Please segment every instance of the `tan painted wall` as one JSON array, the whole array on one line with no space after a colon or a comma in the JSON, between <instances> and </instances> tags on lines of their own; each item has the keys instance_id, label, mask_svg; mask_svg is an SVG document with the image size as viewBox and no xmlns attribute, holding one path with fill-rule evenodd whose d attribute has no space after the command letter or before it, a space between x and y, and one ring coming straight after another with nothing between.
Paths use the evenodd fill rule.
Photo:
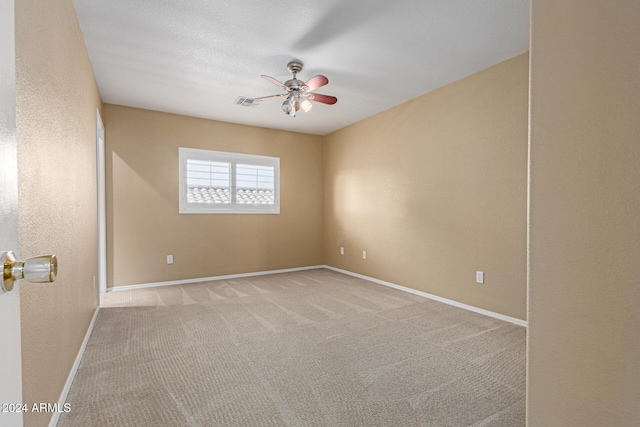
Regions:
<instances>
[{"instance_id":1,"label":"tan painted wall","mask_svg":"<svg viewBox=\"0 0 640 427\"><path fill-rule=\"evenodd\" d=\"M578 426L640 426L640 54L640 2L633 0L606 2L594 0L532 1L531 178L528 374L528 425L533 427Z\"/></svg>"},{"instance_id":2,"label":"tan painted wall","mask_svg":"<svg viewBox=\"0 0 640 427\"><path fill-rule=\"evenodd\" d=\"M96 306L96 291L92 289L92 280L97 271L95 152L95 108L102 106L72 1L68 0L50 1L22 0L16 2L16 57L17 131L20 205L19 214L20 253L24 257L53 252L59 257L59 275L55 284L35 284L23 282L21 288L23 390L24 402L57 402L83 340ZM26 413L24 425L33 426L48 425L51 413Z\"/></svg>"},{"instance_id":3,"label":"tan painted wall","mask_svg":"<svg viewBox=\"0 0 640 427\"><path fill-rule=\"evenodd\" d=\"M105 117L107 156L107 194L108 286L118 286L315 265L323 263L322 238L323 227L322 137L226 123L105 104ZM281 211L280 215L228 214L178 214L178 150L179 146L281 157ZM174 254L174 265L166 265L166 254Z\"/></svg>"},{"instance_id":4,"label":"tan painted wall","mask_svg":"<svg viewBox=\"0 0 640 427\"><path fill-rule=\"evenodd\" d=\"M526 319L526 215L528 56L524 54L510 60L326 136L325 153L325 264L363 274L520 319ZM485 285L475 284L475 270L485 271ZM345 246L345 255L339 255L339 246ZM362 250L367 250L367 260L362 259Z\"/></svg>"}]
</instances>

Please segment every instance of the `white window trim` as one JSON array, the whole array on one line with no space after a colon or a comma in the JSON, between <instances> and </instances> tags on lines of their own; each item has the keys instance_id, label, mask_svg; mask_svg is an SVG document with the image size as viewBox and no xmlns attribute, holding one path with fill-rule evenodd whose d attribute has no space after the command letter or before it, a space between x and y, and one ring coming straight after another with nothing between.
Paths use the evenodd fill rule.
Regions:
<instances>
[{"instance_id":1,"label":"white window trim","mask_svg":"<svg viewBox=\"0 0 640 427\"><path fill-rule=\"evenodd\" d=\"M280 214L280 161L279 157L274 157L227 152L179 147L179 214ZM185 172L187 160L223 161L231 163L231 182L230 195L233 201L227 205L219 204L187 203L187 182ZM236 163L244 164L268 166L274 167L274 205L259 205L235 204L236 176Z\"/></svg>"}]
</instances>

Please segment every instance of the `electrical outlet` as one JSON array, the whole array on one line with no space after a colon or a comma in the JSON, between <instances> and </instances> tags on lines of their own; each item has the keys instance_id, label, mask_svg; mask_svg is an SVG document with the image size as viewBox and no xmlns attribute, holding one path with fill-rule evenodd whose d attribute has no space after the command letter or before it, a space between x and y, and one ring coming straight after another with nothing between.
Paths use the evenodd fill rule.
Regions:
<instances>
[{"instance_id":1,"label":"electrical outlet","mask_svg":"<svg viewBox=\"0 0 640 427\"><path fill-rule=\"evenodd\" d=\"M476 283L481 284L485 283L484 282L484 272L480 271L476 271Z\"/></svg>"},{"instance_id":2,"label":"electrical outlet","mask_svg":"<svg viewBox=\"0 0 640 427\"><path fill-rule=\"evenodd\" d=\"M344 255L345 251L344 252L344 247L340 247L340 254L343 255Z\"/></svg>"},{"instance_id":3,"label":"electrical outlet","mask_svg":"<svg viewBox=\"0 0 640 427\"><path fill-rule=\"evenodd\" d=\"M367 258L367 254L366 251L363 250L362 255L362 259L366 259Z\"/></svg>"},{"instance_id":4,"label":"electrical outlet","mask_svg":"<svg viewBox=\"0 0 640 427\"><path fill-rule=\"evenodd\" d=\"M167 264L173 264L174 260L173 259L173 255L167 255Z\"/></svg>"}]
</instances>

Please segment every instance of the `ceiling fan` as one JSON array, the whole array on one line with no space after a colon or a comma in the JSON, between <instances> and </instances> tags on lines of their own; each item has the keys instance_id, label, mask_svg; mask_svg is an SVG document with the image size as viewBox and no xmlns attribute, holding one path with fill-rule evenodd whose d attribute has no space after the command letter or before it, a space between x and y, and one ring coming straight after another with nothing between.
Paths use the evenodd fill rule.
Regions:
<instances>
[{"instance_id":1,"label":"ceiling fan","mask_svg":"<svg viewBox=\"0 0 640 427\"><path fill-rule=\"evenodd\" d=\"M301 109L305 112L309 111L313 105L310 101L331 105L337 103L337 97L315 93L315 90L328 84L328 78L322 75L317 75L313 77L305 82L297 79L297 74L303 69L303 63L295 60L287 64L288 71L293 74L293 78L282 83L271 76L261 75L262 78L284 90L284 93L256 98L253 100L259 100L276 97L282 97L287 96L281 108L287 115L295 117L297 111Z\"/></svg>"}]
</instances>

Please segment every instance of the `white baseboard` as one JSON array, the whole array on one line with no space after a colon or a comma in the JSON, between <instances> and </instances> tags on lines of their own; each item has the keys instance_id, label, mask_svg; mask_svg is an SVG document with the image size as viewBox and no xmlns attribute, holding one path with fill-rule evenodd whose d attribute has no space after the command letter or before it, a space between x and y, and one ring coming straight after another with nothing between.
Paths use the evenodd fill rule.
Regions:
<instances>
[{"instance_id":1,"label":"white baseboard","mask_svg":"<svg viewBox=\"0 0 640 427\"><path fill-rule=\"evenodd\" d=\"M352 272L334 267L325 265L324 268L370 281L382 285L410 293L457 307L471 311L521 326L527 327L527 321L504 315L469 305L427 293L417 290L381 280L371 277Z\"/></svg>"},{"instance_id":2,"label":"white baseboard","mask_svg":"<svg viewBox=\"0 0 640 427\"><path fill-rule=\"evenodd\" d=\"M148 283L142 284L130 285L107 288L107 292L117 291L121 291L153 287L174 285L194 283L209 281L222 280L256 276L292 272L324 268L324 265L318 265L314 266L311 266L274 270L226 275L198 278L170 281Z\"/></svg>"},{"instance_id":3,"label":"white baseboard","mask_svg":"<svg viewBox=\"0 0 640 427\"><path fill-rule=\"evenodd\" d=\"M94 326L100 307L97 307L95 311L78 353L62 391L58 403L58 408L63 408L67 398L84 353L86 347ZM56 411L53 414L48 427L56 427L62 412Z\"/></svg>"},{"instance_id":4,"label":"white baseboard","mask_svg":"<svg viewBox=\"0 0 640 427\"><path fill-rule=\"evenodd\" d=\"M481 314L511 323L521 326L527 327L527 321L508 316L469 305L403 286L381 280L349 271L326 265L318 265L312 266L255 272L218 276L150 283L114 287L106 289L108 292L129 290L153 287L195 283L207 281L222 280L255 276L273 274L292 272L324 268L356 277L399 290L417 295Z\"/></svg>"}]
</instances>

